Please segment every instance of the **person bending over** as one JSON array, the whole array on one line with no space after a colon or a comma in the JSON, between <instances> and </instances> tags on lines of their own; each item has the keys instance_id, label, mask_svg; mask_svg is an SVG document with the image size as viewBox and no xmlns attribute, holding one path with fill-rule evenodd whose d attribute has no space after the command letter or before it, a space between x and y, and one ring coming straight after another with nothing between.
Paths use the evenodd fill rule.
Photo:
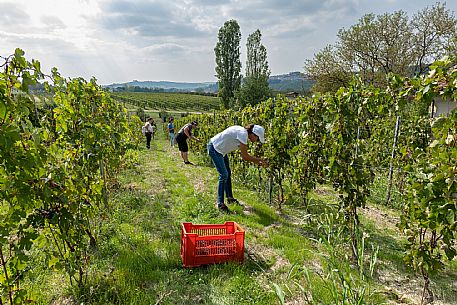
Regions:
<instances>
[{"instance_id":1,"label":"person bending over","mask_svg":"<svg viewBox=\"0 0 457 305\"><path fill-rule=\"evenodd\" d=\"M180 129L177 134L175 140L178 145L179 151L181 152L181 156L185 164L189 164L193 165L193 163L189 162L188 157L188 148L187 139L192 139L198 142L201 142L201 140L192 135L192 130L198 127L198 123L195 121L192 122L187 124Z\"/></svg>"},{"instance_id":2,"label":"person bending over","mask_svg":"<svg viewBox=\"0 0 457 305\"><path fill-rule=\"evenodd\" d=\"M252 156L247 152L247 145L248 141L265 143L264 132L264 128L259 125L249 124L244 127L240 126L231 126L211 138L208 144L208 153L212 160L219 174L217 193L217 206L221 211L228 212L228 208L224 202L224 193L228 203L238 203L237 199L233 199L231 177L231 170L230 170L228 153L240 149L242 159L246 161L252 162L260 166L268 166L268 163L265 159Z\"/></svg>"}]
</instances>

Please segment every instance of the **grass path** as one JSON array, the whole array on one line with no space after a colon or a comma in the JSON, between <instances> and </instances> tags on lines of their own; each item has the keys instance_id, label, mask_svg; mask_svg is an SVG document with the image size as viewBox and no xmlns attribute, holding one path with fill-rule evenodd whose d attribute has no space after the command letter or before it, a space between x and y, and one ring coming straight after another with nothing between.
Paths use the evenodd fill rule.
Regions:
<instances>
[{"instance_id":1,"label":"grass path","mask_svg":"<svg viewBox=\"0 0 457 305\"><path fill-rule=\"evenodd\" d=\"M121 181L122 188L115 202L122 209L114 213L110 228L101 228L107 234L100 240L106 240L100 253L100 268L105 270L104 278L109 279L105 287L111 287L109 299L117 300L112 303L126 304L274 304L276 298L270 285L267 272L274 263L276 254L270 251L272 255L252 253L247 255L246 263L240 265L231 263L190 269L183 269L180 258L180 224L185 221L191 221L195 223L222 223L228 219L247 225L246 217L240 208L234 210L233 214L228 215L222 214L214 207L214 191L217 181L216 171L205 166L190 166L183 163L176 148L172 150L166 141L157 139L152 142L151 150L141 150L140 155L140 167L125 172ZM273 211L265 208L260 208L256 220L249 220L249 226L257 227L259 236L261 236L261 227L273 224L277 219ZM104 289L92 289L92 295L87 299L93 303L103 303L107 296L93 293ZM255 242L248 241L258 238L248 233L246 237L247 251L255 251ZM94 283L100 287L100 279L96 279ZM246 201L254 200L246 197ZM103 263L106 257L115 259L108 259ZM134 291L130 287L136 287Z\"/></svg>"},{"instance_id":2,"label":"grass path","mask_svg":"<svg viewBox=\"0 0 457 305\"><path fill-rule=\"evenodd\" d=\"M328 288L320 287L319 277L325 276L323 264L327 255L322 246L312 240L313 236L304 231L300 211L291 207L285 210L283 215L279 215L273 208L261 202L255 193L234 183L234 194L245 206L230 206L232 213L228 215L220 213L215 207L217 180L217 172L204 156L199 157L190 153L190 158L196 165L185 165L182 161L177 148L171 148L166 140L161 139L161 134L154 141L151 150L140 150L140 167L126 172L123 176L122 185L126 186L119 197L122 209L116 218L117 228L114 235L107 236L108 242L104 256L115 257L109 270L119 285L119 305L129 299L129 304L279 304L274 282L284 291L286 304L307 304L313 296L331 304ZM236 221L246 230L245 247L245 263L241 265L231 263L188 269L182 267L179 254L181 223L187 221L195 223L222 223L228 220ZM371 236L372 241L382 248L379 254L377 283L372 284L379 295L378 301L394 304L415 304L419 300L421 284L401 262L402 250L401 241L392 237L399 234L395 226L382 224L385 218L379 217L379 211L372 208L371 212L363 212L364 228ZM315 195L317 200L334 200L332 193L324 190L324 196ZM315 275L306 280L307 269ZM310 289L313 293L303 293L300 288ZM453 304L444 302L436 304Z\"/></svg>"},{"instance_id":3,"label":"grass path","mask_svg":"<svg viewBox=\"0 0 457 305\"><path fill-rule=\"evenodd\" d=\"M327 248L317 241L319 229L325 231L326 221L309 223L304 212L297 207L286 206L282 215L260 200L256 193L234 183L234 196L243 202L243 206L230 206L232 213L222 214L215 208L217 179L217 172L205 156L196 156L191 153L189 159L197 165L184 165L176 148L171 148L159 129L159 134L152 142L150 150L143 149L139 151L139 164L134 168L124 171L120 178L120 189L111 195L113 209L107 213L110 221L103 221L100 225L99 248L93 255L89 280L81 291L73 292L77 298L87 304L279 304L283 294L285 304L333 304L332 287L339 279L332 279L331 260L333 248ZM388 211L372 208L361 213L364 230L370 235L370 244L381 247L378 256L378 270L373 281L358 284L369 286L371 304L417 304L421 285L401 261L403 250L402 243L394 223L395 216ZM245 262L241 264L230 263L206 266L191 269L183 268L180 257L181 222L189 221L195 223L223 223L228 220L236 221L246 230L245 243ZM434 304L455 304L452 289L457 293L457 263L440 278L439 291L450 290L438 296L445 301ZM323 187L312 195L318 209L336 199L332 191ZM58 298L53 304L77 304ZM325 216L325 210L320 210L321 215ZM43 303L50 304L49 299Z\"/></svg>"}]
</instances>

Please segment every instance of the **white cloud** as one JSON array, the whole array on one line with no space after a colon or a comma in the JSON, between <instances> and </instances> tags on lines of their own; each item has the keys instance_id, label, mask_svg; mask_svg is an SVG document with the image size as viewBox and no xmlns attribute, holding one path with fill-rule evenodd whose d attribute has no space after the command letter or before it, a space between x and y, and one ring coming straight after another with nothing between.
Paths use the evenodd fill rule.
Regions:
<instances>
[{"instance_id":1,"label":"white cloud","mask_svg":"<svg viewBox=\"0 0 457 305\"><path fill-rule=\"evenodd\" d=\"M245 45L247 36L258 28L262 33L262 43L266 46L272 75L294 71L302 71L303 62L327 44L334 43L338 29L355 24L362 15L371 12L378 14L402 9L411 15L423 7L433 5L436 1L382 0L177 0L43 0L39 1L19 0L0 0L0 55L4 56L13 53L16 47L23 48L28 57L40 60L44 70L56 66L64 76L73 77L81 76L87 78L95 75L102 84L135 80L214 81L214 48L219 28L229 19L236 19L240 24L242 36L241 53L244 68ZM448 1L447 7L455 11L457 3Z\"/></svg>"}]
</instances>

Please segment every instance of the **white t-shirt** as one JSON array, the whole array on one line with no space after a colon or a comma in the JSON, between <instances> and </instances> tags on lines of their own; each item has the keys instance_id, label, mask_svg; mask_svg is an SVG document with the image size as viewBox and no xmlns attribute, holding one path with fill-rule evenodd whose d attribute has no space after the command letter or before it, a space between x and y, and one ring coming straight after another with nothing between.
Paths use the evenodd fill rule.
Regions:
<instances>
[{"instance_id":1,"label":"white t-shirt","mask_svg":"<svg viewBox=\"0 0 457 305\"><path fill-rule=\"evenodd\" d=\"M244 127L240 126L231 126L214 136L210 141L213 145L216 151L220 153L224 156L229 153L239 148L240 143L247 145L248 137L248 132Z\"/></svg>"},{"instance_id":2,"label":"white t-shirt","mask_svg":"<svg viewBox=\"0 0 457 305\"><path fill-rule=\"evenodd\" d=\"M145 126L145 131L148 132L154 133L155 132L155 128L157 128L153 125L150 124L152 123L146 122L144 126Z\"/></svg>"}]
</instances>

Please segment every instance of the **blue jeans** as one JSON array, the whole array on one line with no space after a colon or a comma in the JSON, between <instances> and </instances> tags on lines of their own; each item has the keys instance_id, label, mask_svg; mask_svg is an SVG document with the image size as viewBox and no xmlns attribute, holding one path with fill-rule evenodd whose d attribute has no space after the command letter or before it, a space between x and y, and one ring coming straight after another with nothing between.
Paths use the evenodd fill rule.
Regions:
<instances>
[{"instance_id":1,"label":"blue jeans","mask_svg":"<svg viewBox=\"0 0 457 305\"><path fill-rule=\"evenodd\" d=\"M231 173L229 165L229 160L228 155L224 156L215 150L213 144L210 142L207 147L209 156L211 157L216 168L219 174L218 185L218 204L220 205L224 203L224 191L227 198L233 198L232 189L231 177Z\"/></svg>"},{"instance_id":2,"label":"blue jeans","mask_svg":"<svg viewBox=\"0 0 457 305\"><path fill-rule=\"evenodd\" d=\"M170 145L173 146L174 146L175 138L175 134L173 133L169 133L170 139Z\"/></svg>"}]
</instances>

